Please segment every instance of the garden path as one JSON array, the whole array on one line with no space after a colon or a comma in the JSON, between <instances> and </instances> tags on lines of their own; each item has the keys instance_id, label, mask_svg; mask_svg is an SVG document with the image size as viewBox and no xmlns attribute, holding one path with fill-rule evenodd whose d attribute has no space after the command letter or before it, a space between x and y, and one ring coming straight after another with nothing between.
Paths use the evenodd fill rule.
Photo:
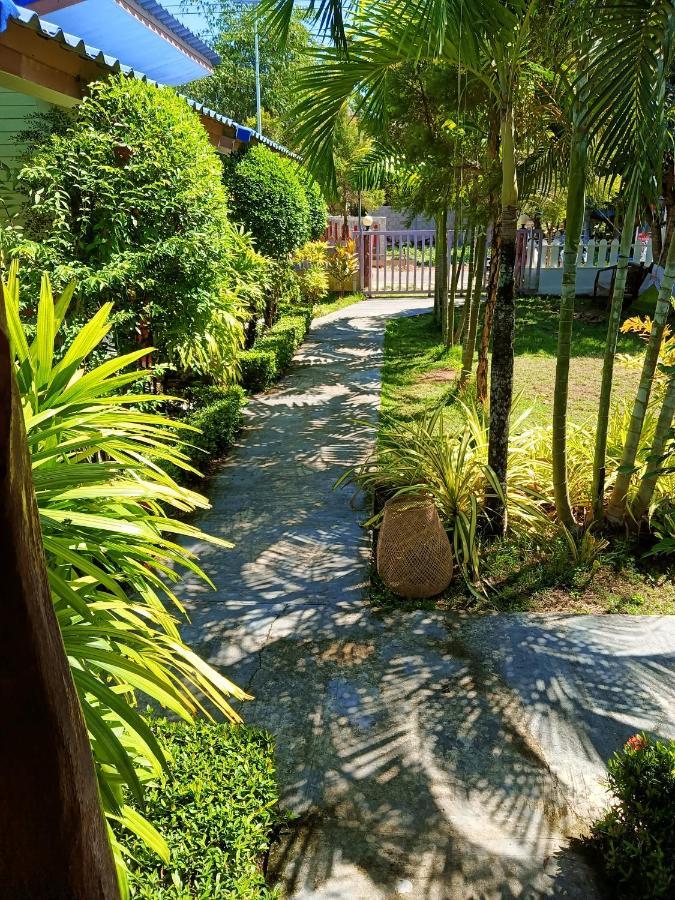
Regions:
<instances>
[{"instance_id":1,"label":"garden path","mask_svg":"<svg viewBox=\"0 0 675 900\"><path fill-rule=\"evenodd\" d=\"M597 896L591 873L566 840L603 801L603 760L640 727L675 734L675 618L530 615L468 616L421 612L376 616L362 599L369 568L369 542L359 525L365 513L348 491L332 489L345 466L360 461L372 445L373 433L357 420L376 416L386 317L428 309L428 300L367 301L316 320L288 375L275 391L251 401L241 439L209 486L213 507L197 521L203 529L237 544L231 552L194 544L216 587L215 593L189 579L183 591L192 620L185 638L257 698L243 709L246 720L274 733L283 808L298 814L270 863L289 897L322 900L372 900L408 896L425 900L562 896L591 899Z\"/></svg>"}]
</instances>

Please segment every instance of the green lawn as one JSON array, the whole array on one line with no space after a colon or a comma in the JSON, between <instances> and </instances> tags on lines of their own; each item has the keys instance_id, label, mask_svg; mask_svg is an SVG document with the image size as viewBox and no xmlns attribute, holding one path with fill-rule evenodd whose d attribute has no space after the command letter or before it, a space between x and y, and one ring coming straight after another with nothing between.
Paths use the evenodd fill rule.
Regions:
<instances>
[{"instance_id":1,"label":"green lawn","mask_svg":"<svg viewBox=\"0 0 675 900\"><path fill-rule=\"evenodd\" d=\"M394 319L388 323L385 338L385 359L383 373L382 409L398 418L409 419L453 390L454 379L461 360L461 348L445 349L430 314ZM527 425L549 423L552 409L557 337L557 298L527 297L518 300L515 346L516 356L514 377L518 406L533 408ZM570 418L581 423L592 420L598 401L606 323L600 311L580 300L576 318L570 381ZM615 399L634 394L639 376L639 368L621 360L616 365L614 385ZM618 352L629 359L640 354L644 344L634 335L620 335Z\"/></svg>"},{"instance_id":2,"label":"green lawn","mask_svg":"<svg viewBox=\"0 0 675 900\"><path fill-rule=\"evenodd\" d=\"M571 571L563 545L540 548L503 543L491 546L484 561L485 572L495 589L484 606L500 610L565 611L579 613L675 613L675 587L669 566L651 563L622 540L615 540L590 570ZM386 326L381 409L390 417L408 421L455 392L454 382L461 355L459 347L446 351L430 314L392 319ZM559 299L519 298L517 308L515 386L518 407L533 409L526 425L547 424L551 418L557 342L557 310ZM598 402L603 352L607 325L602 311L581 300L576 313L570 380L570 420L589 425L589 440L593 440L594 420ZM620 335L618 351L621 357L615 367L614 400L634 393L639 375L638 359L645 345L633 335ZM432 608L478 608L482 606L468 592L458 578L442 598L420 604ZM399 606L404 602L392 596L375 581L370 595L377 606ZM445 414L449 423L460 423L458 407L450 403Z\"/></svg>"}]
</instances>

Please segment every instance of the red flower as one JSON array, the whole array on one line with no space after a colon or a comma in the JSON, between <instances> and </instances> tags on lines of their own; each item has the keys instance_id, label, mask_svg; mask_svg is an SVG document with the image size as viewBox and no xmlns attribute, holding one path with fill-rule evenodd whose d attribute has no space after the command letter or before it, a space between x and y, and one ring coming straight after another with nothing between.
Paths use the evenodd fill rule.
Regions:
<instances>
[{"instance_id":1,"label":"red flower","mask_svg":"<svg viewBox=\"0 0 675 900\"><path fill-rule=\"evenodd\" d=\"M648 743L646 738L642 735L636 734L629 739L626 744L625 749L629 749L633 751L638 751L646 748Z\"/></svg>"}]
</instances>

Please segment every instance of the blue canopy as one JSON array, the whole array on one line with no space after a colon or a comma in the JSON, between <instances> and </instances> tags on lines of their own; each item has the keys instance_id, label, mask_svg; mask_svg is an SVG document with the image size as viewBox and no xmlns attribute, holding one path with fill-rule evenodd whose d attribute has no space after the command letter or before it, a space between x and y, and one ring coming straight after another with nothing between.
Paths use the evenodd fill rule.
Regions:
<instances>
[{"instance_id":1,"label":"blue canopy","mask_svg":"<svg viewBox=\"0 0 675 900\"><path fill-rule=\"evenodd\" d=\"M178 85L207 76L219 59L215 52L180 23L155 0L135 0L133 5L122 0L81 0L46 14L43 19L58 26L65 32L78 35L88 44L98 47L106 54L117 58L124 64L164 85ZM26 1L25 6L30 9L31 3ZM0 0L3 6L9 0Z\"/></svg>"},{"instance_id":2,"label":"blue canopy","mask_svg":"<svg viewBox=\"0 0 675 900\"><path fill-rule=\"evenodd\" d=\"M10 17L17 17L19 13L18 9L13 0L0 0L0 33L4 32L7 27L7 22Z\"/></svg>"}]
</instances>

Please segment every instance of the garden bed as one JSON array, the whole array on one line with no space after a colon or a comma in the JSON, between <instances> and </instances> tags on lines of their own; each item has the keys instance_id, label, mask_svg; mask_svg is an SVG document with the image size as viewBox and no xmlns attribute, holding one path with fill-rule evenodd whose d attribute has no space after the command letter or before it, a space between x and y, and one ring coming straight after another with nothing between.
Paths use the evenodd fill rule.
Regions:
<instances>
[{"instance_id":1,"label":"garden bed","mask_svg":"<svg viewBox=\"0 0 675 900\"><path fill-rule=\"evenodd\" d=\"M484 554L481 573L488 590L483 601L470 593L459 576L442 596L425 601L404 601L390 593L375 576L371 581L370 598L377 608L405 607L415 608L590 613L675 614L675 590L672 560L654 560L644 556L650 545L639 545L621 536L611 537L608 547L586 559L572 560L564 537L555 537L543 548L534 542L509 540L491 545ZM456 391L451 375L461 366L460 348L446 349L430 314L392 319L386 326L381 407L386 421L410 422L440 402L445 401L444 419L449 430L464 426L462 407L454 402ZM515 383L518 411L532 410L521 429L550 423L557 334L557 299L520 298L517 308ZM592 418L599 394L601 361L607 324L590 304L580 303L576 319L571 365L570 421L592 437ZM621 335L618 350L624 359L616 363L614 396L618 399L633 392L639 370L630 361L638 356L645 345L632 335ZM377 513L383 498L375 498Z\"/></svg>"}]
</instances>

